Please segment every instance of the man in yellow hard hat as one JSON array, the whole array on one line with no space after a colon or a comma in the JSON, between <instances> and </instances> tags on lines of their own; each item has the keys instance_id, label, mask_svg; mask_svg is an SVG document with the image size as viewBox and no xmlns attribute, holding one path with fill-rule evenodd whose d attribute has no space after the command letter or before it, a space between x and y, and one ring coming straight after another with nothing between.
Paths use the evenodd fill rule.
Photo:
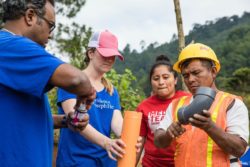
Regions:
<instances>
[{"instance_id":1,"label":"man in yellow hard hat","mask_svg":"<svg viewBox=\"0 0 250 167\"><path fill-rule=\"evenodd\" d=\"M194 95L199 87L203 86L213 88L216 92L215 99L209 110L203 110L203 114L196 114L188 120L190 124L182 125L178 122L177 113L178 109L191 103L194 97L184 97L175 100L169 105L164 118L161 122L155 133L155 144L159 147L166 147L172 142L176 142L175 164L176 167L217 167L240 166L240 163L238 159L245 151L248 145L249 127L248 112L246 106L237 96L218 90L215 83L216 77L220 69L220 63L214 51L209 47L201 43L191 44L184 48L180 54L178 60L174 65L174 69L178 72L182 74L185 83L190 92Z\"/></svg>"}]
</instances>

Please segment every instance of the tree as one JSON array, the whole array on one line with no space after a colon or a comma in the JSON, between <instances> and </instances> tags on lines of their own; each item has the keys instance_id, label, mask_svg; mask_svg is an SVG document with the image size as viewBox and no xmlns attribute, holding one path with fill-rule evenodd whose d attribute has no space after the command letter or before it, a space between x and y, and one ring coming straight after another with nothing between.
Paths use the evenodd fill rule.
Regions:
<instances>
[{"instance_id":1,"label":"tree","mask_svg":"<svg viewBox=\"0 0 250 167\"><path fill-rule=\"evenodd\" d=\"M250 68L244 67L246 68L240 68L235 71L232 76L232 77L227 80L227 82L226 86L229 90L241 93L250 94Z\"/></svg>"},{"instance_id":2,"label":"tree","mask_svg":"<svg viewBox=\"0 0 250 167\"><path fill-rule=\"evenodd\" d=\"M138 89L140 88L133 88L132 86L132 82L135 81L136 81L136 77L132 74L131 70L127 69L126 68L123 74L117 74L115 70L113 69L106 75L117 89L120 96L121 102L122 111L127 110L129 110L134 111L139 103L145 98L145 96L143 92Z\"/></svg>"},{"instance_id":3,"label":"tree","mask_svg":"<svg viewBox=\"0 0 250 167\"><path fill-rule=\"evenodd\" d=\"M176 21L178 33L179 50L180 52L185 46L185 38L183 28L183 24L182 20L181 11L179 0L174 0L175 11L176 15ZM183 79L181 76L182 82L182 86L183 90L187 90L187 88L184 82L183 83Z\"/></svg>"},{"instance_id":4,"label":"tree","mask_svg":"<svg viewBox=\"0 0 250 167\"><path fill-rule=\"evenodd\" d=\"M70 18L74 17L79 12L86 2L86 0L57 0L56 3L56 13L67 17ZM1 29L2 22L3 10L2 1L0 4L0 27Z\"/></svg>"},{"instance_id":5,"label":"tree","mask_svg":"<svg viewBox=\"0 0 250 167\"><path fill-rule=\"evenodd\" d=\"M66 54L70 59L71 64L72 64L80 69L84 68L86 64L84 62L85 54L88 42L92 32L92 28L88 28L84 25L80 25L74 22L70 25L71 26L61 24L61 22L59 25L58 32L55 36L55 40L58 48L60 52Z\"/></svg>"},{"instance_id":6,"label":"tree","mask_svg":"<svg viewBox=\"0 0 250 167\"><path fill-rule=\"evenodd\" d=\"M180 52L185 46L185 38L183 29L183 25L180 6L179 0L174 0L175 11L176 15L176 21L178 33L179 49Z\"/></svg>"},{"instance_id":7,"label":"tree","mask_svg":"<svg viewBox=\"0 0 250 167\"><path fill-rule=\"evenodd\" d=\"M242 97L249 111L250 109L250 68L246 67L242 67L244 68L240 68L234 71L232 76L228 78L224 77L223 79L222 77L218 78L220 83L220 87L223 89L224 89L229 92L231 92L238 95Z\"/></svg>"},{"instance_id":8,"label":"tree","mask_svg":"<svg viewBox=\"0 0 250 167\"><path fill-rule=\"evenodd\" d=\"M75 16L76 16L76 15L82 8L85 5L86 1L87 0L57 0L56 3L57 3L56 6L56 13L60 14L69 18L71 18Z\"/></svg>"}]
</instances>

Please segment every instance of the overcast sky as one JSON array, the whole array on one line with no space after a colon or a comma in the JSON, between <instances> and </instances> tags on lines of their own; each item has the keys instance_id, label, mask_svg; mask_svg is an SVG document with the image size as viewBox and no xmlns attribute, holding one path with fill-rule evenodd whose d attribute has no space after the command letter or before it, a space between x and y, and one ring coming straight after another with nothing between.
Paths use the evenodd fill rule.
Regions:
<instances>
[{"instance_id":1,"label":"overcast sky","mask_svg":"<svg viewBox=\"0 0 250 167\"><path fill-rule=\"evenodd\" d=\"M119 38L119 49L123 49L128 42L133 49L140 50L140 41L144 40L147 45L154 42L162 43L169 42L173 34L177 32L174 8L173 0L87 0L85 5L74 20L80 24L84 24L93 28L94 31L98 30L107 29L114 33ZM237 15L242 16L243 12L246 11L250 12L250 0L180 0L181 9L183 20L184 32L186 36L192 28L194 23L204 24L205 21L212 20L225 16Z\"/></svg>"}]
</instances>

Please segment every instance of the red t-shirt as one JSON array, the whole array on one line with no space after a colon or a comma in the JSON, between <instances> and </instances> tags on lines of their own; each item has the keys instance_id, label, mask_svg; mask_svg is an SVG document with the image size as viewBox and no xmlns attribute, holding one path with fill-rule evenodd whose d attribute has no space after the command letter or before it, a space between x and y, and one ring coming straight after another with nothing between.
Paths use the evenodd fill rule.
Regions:
<instances>
[{"instance_id":1,"label":"red t-shirt","mask_svg":"<svg viewBox=\"0 0 250 167\"><path fill-rule=\"evenodd\" d=\"M142 165L145 167L174 167L174 155L175 147L172 143L169 147L165 148L157 148L154 144L154 132L158 126L160 122L164 117L166 113L166 110L168 106L172 101L173 99L181 97L187 95L191 95L187 93L182 91L177 91L173 97L169 99L165 100L162 100L156 97L157 96L152 96L146 99L140 103L136 110L137 111L142 113L143 114L142 119L140 132L140 136L142 136L146 138L146 140L144 146L145 152L144 156L142 160Z\"/></svg>"}]
</instances>

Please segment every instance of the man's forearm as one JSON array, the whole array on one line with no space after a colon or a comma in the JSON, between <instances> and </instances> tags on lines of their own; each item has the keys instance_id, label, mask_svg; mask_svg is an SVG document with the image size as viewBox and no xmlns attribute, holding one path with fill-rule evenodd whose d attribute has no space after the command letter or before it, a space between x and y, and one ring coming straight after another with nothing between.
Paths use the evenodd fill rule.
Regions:
<instances>
[{"instance_id":1,"label":"man's forearm","mask_svg":"<svg viewBox=\"0 0 250 167\"><path fill-rule=\"evenodd\" d=\"M88 78L83 72L76 68L68 64L62 64L56 69L51 78L49 82L52 85L60 87L72 93L80 96L84 96L90 94L91 94L93 88Z\"/></svg>"},{"instance_id":2,"label":"man's forearm","mask_svg":"<svg viewBox=\"0 0 250 167\"><path fill-rule=\"evenodd\" d=\"M236 157L239 157L244 153L247 146L247 143L240 137L236 135L227 133L222 130L222 129L218 127L214 124L212 127L207 130L206 131L206 132L221 149L227 153Z\"/></svg>"},{"instance_id":3,"label":"man's forearm","mask_svg":"<svg viewBox=\"0 0 250 167\"><path fill-rule=\"evenodd\" d=\"M63 128L67 128L67 120L65 115L55 115L54 113L53 117L54 129Z\"/></svg>"}]
</instances>

